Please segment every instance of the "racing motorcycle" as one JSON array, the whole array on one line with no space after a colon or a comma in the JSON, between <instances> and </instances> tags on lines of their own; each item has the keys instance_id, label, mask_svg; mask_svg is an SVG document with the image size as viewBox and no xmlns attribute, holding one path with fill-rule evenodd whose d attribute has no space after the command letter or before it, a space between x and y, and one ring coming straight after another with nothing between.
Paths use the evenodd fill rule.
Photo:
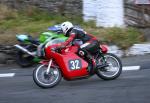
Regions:
<instances>
[{"instance_id":1,"label":"racing motorcycle","mask_svg":"<svg viewBox=\"0 0 150 103\"><path fill-rule=\"evenodd\" d=\"M62 78L62 77L66 80L70 81L71 80L81 79L84 78L88 78L96 74L99 78L101 78L105 80L111 80L115 79L119 77L122 71L122 65L121 61L117 56L113 54L107 53L108 50L106 46L104 45L100 45L98 50L92 55L96 63L96 66L94 66L87 61L84 57L78 55L78 50L79 46L77 44L65 47L65 48L60 49L55 49L53 48L53 44L58 43L59 39L55 39L47 43L45 47L45 57L46 59L41 61L38 67L34 69L33 74L33 79L36 84L40 87L45 88L51 88L57 85L58 85Z\"/></svg>"},{"instance_id":2,"label":"racing motorcycle","mask_svg":"<svg viewBox=\"0 0 150 103\"><path fill-rule=\"evenodd\" d=\"M24 34L16 35L16 37L19 42L19 44L14 45L18 50L16 54L16 60L18 64L22 67L28 67L34 64L34 63L38 63L41 60L39 56L38 58L37 51L38 53L37 48L40 44L44 44L43 45L47 43L47 42L52 40L56 38L61 38L62 43L63 42L68 38L66 37L62 34L62 29L61 31L60 25L55 25L48 28L49 31L48 32L44 32L40 34L39 39L36 39L29 35Z\"/></svg>"}]
</instances>

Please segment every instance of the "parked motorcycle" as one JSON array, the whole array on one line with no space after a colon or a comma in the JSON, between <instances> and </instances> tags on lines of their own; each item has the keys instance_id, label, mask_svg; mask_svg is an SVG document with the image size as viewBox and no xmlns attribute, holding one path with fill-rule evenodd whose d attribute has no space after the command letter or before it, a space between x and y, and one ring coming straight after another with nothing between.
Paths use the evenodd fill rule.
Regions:
<instances>
[{"instance_id":1,"label":"parked motorcycle","mask_svg":"<svg viewBox=\"0 0 150 103\"><path fill-rule=\"evenodd\" d=\"M68 46L62 49L55 49L53 48L53 44L57 44L57 41L59 41L59 39L54 39L46 44L45 53L45 55L46 59L41 61L39 66L33 70L33 79L36 84L40 87L45 88L51 88L57 85L58 85L62 78L62 77L66 80L73 80L77 79L88 78L96 74L99 77L105 80L111 80L115 79L119 77L122 71L122 65L121 61L118 57L113 54L107 53L107 47L104 45L100 45L99 48L93 56L96 62L96 67L95 67L86 61L84 57L77 55L78 47L80 46L76 45Z\"/></svg>"},{"instance_id":2,"label":"parked motorcycle","mask_svg":"<svg viewBox=\"0 0 150 103\"><path fill-rule=\"evenodd\" d=\"M28 67L34 64L34 63L38 63L41 59L38 57L37 52L37 47L41 44L46 44L47 42L52 40L56 38L61 38L61 42L63 42L68 38L66 37L62 34L62 33L61 29L59 25L56 25L48 28L49 32L44 32L40 34L39 39L36 39L29 35L24 34L16 35L16 37L19 42L19 44L14 45L18 50L16 56L16 60L18 64L22 67Z\"/></svg>"}]
</instances>

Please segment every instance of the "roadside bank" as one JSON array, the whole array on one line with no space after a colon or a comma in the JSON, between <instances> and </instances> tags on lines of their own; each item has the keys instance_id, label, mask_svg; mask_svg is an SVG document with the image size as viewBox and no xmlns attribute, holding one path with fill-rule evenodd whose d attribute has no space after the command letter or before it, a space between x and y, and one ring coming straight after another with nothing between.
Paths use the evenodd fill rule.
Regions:
<instances>
[{"instance_id":1,"label":"roadside bank","mask_svg":"<svg viewBox=\"0 0 150 103\"><path fill-rule=\"evenodd\" d=\"M119 57L123 57L136 56L150 54L150 42L145 42L147 43L139 44L135 44L128 49L127 50L123 50L119 49L119 47L115 45L109 45L108 48L108 52L111 53L112 53L118 56ZM5 65L5 64L7 65L12 64L10 65L15 64L16 64L16 52L17 50L13 47L15 46L6 46L0 45L0 64Z\"/></svg>"}]
</instances>

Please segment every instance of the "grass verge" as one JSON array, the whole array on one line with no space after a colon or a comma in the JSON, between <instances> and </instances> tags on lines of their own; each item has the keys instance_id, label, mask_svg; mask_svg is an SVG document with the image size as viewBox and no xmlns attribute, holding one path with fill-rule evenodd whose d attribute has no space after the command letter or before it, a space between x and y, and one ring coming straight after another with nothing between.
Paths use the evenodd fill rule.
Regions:
<instances>
[{"instance_id":1,"label":"grass verge","mask_svg":"<svg viewBox=\"0 0 150 103\"><path fill-rule=\"evenodd\" d=\"M42 32L47 31L47 28L50 26L61 23L64 21L70 21L74 23L74 24L78 24L82 27L89 33L93 34L101 41L107 43L112 43L118 45L120 48L125 49L126 49L135 43L139 43L145 41L145 39L143 35L138 29L130 27L124 28L119 28L115 27L111 28L98 28L96 27L94 22L92 21L87 22L83 22L82 17L78 16L64 16L57 14L49 14L48 12L40 10L34 7L25 8L27 9L25 10L19 10L11 9L3 5L0 5L0 44L8 45L10 44L14 44L17 42L15 36L17 34L29 34L35 37L39 37L37 36Z\"/></svg>"}]
</instances>

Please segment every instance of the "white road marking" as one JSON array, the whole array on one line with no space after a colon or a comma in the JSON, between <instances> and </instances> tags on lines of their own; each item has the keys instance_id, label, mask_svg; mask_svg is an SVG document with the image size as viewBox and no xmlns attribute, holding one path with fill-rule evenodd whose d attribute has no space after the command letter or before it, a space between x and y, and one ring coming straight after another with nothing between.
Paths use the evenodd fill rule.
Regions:
<instances>
[{"instance_id":1,"label":"white road marking","mask_svg":"<svg viewBox=\"0 0 150 103\"><path fill-rule=\"evenodd\" d=\"M140 70L140 66L126 66L122 68L123 71L136 70Z\"/></svg>"},{"instance_id":2,"label":"white road marking","mask_svg":"<svg viewBox=\"0 0 150 103\"><path fill-rule=\"evenodd\" d=\"M140 66L124 66L122 69L122 71L128 71L135 70L139 70L140 68ZM112 71L112 72L117 70L119 68L114 67L110 68L108 66L108 71Z\"/></svg>"},{"instance_id":3,"label":"white road marking","mask_svg":"<svg viewBox=\"0 0 150 103\"><path fill-rule=\"evenodd\" d=\"M2 73L4 74L0 74L0 77L11 77L15 76L15 73Z\"/></svg>"}]
</instances>

